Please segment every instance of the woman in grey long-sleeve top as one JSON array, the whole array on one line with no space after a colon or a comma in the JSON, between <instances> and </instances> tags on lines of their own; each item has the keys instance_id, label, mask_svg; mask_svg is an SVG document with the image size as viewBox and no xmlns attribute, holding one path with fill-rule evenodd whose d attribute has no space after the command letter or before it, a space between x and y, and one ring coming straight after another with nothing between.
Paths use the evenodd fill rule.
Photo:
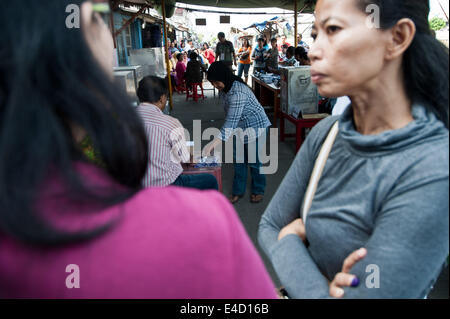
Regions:
<instances>
[{"instance_id":1,"label":"woman in grey long-sleeve top","mask_svg":"<svg viewBox=\"0 0 450 319\"><path fill-rule=\"evenodd\" d=\"M448 51L430 35L427 19L429 10L428 1L318 0L316 8L316 21L313 31L314 42L309 53L312 63L312 79L317 85L321 96L350 96L352 103L341 117L331 117L322 121L312 130L264 214L260 223L259 242L271 260L282 283L292 298L321 298L334 297L357 298L424 298L441 271L449 250L449 216ZM303 199L316 158L331 127L338 120L339 131L320 179L305 226L300 215ZM370 4L378 5L381 22L380 28L368 28L365 7Z\"/></svg>"}]
</instances>

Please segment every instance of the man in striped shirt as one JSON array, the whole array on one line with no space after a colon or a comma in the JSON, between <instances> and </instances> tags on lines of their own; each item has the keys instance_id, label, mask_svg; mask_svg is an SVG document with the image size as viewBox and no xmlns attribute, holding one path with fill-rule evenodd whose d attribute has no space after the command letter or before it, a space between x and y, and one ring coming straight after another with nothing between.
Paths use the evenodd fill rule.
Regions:
<instances>
[{"instance_id":1,"label":"man in striped shirt","mask_svg":"<svg viewBox=\"0 0 450 319\"><path fill-rule=\"evenodd\" d=\"M148 76L140 81L137 93L140 103L137 110L143 121L145 128L148 141L149 153L149 163L143 183L144 187L157 186L161 187L172 185L202 189L218 189L218 184L216 179L212 174L182 175L183 169L181 163L186 163L190 161L190 154L187 148L184 133L184 129L180 122L176 119L163 113L162 111L166 105L168 89L165 79L153 76Z\"/></svg>"}]
</instances>

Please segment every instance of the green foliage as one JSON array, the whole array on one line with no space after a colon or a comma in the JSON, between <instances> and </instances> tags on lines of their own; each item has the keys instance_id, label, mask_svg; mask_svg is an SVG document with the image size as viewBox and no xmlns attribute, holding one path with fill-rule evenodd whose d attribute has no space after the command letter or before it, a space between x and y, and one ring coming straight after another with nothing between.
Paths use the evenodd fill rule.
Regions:
<instances>
[{"instance_id":1,"label":"green foliage","mask_svg":"<svg viewBox=\"0 0 450 319\"><path fill-rule=\"evenodd\" d=\"M430 23L430 28L435 31L438 31L442 29L447 25L446 21L438 17L435 17L431 19L429 23Z\"/></svg>"}]
</instances>

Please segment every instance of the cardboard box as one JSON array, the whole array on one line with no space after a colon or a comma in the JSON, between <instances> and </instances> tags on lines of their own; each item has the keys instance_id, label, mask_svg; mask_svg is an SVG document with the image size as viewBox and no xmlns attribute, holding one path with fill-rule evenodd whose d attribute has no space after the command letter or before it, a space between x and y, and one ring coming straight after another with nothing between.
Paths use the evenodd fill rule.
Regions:
<instances>
[{"instance_id":1,"label":"cardboard box","mask_svg":"<svg viewBox=\"0 0 450 319\"><path fill-rule=\"evenodd\" d=\"M301 118L303 114L313 114L318 113L319 96L316 85L311 81L310 66L302 66L298 67L280 67L281 75L281 109L283 113L293 116L295 118Z\"/></svg>"}]
</instances>

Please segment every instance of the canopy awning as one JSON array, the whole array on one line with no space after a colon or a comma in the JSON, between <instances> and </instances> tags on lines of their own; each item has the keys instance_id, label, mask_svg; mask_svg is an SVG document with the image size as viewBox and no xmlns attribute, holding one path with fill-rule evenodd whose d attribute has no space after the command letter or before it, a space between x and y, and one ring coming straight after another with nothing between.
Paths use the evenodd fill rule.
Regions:
<instances>
[{"instance_id":1,"label":"canopy awning","mask_svg":"<svg viewBox=\"0 0 450 319\"><path fill-rule=\"evenodd\" d=\"M278 16L277 16L273 18L269 20L268 20L258 23L254 23L251 25L243 29L246 30L250 28L256 28L259 32L263 31L266 27L268 23L276 23L279 18Z\"/></svg>"},{"instance_id":2,"label":"canopy awning","mask_svg":"<svg viewBox=\"0 0 450 319\"><path fill-rule=\"evenodd\" d=\"M170 3L174 4L175 2L193 5L209 6L213 7L228 8L262 8L277 7L283 9L290 10L294 11L294 1L290 0L217 0L166 0L166 4ZM303 13L313 13L316 0L298 0L298 10L301 10L303 7ZM131 4L139 6L149 4L161 3L161 0L116 0L115 3L120 3Z\"/></svg>"},{"instance_id":3,"label":"canopy awning","mask_svg":"<svg viewBox=\"0 0 450 319\"><path fill-rule=\"evenodd\" d=\"M194 5L211 6L215 7L228 8L259 8L276 7L288 10L294 10L294 1L290 0L247 0L243 1L241 0L177 0L177 2L182 3ZM315 0L298 0L298 9L306 8L302 11L305 13L313 13L314 9Z\"/></svg>"}]
</instances>

